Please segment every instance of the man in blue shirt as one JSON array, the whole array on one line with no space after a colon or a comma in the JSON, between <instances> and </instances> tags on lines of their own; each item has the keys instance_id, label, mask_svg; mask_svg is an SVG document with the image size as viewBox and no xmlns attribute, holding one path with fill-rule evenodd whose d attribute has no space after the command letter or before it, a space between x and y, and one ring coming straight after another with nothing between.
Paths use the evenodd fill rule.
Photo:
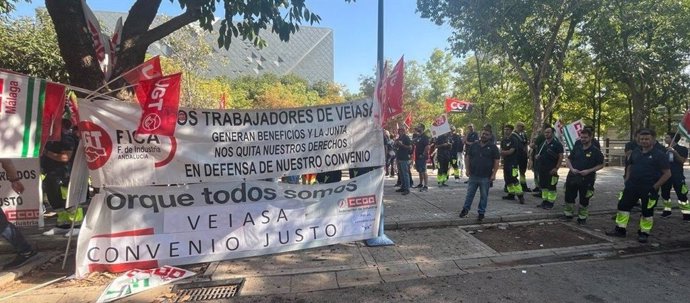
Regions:
<instances>
[{"instance_id":1,"label":"man in blue shirt","mask_svg":"<svg viewBox=\"0 0 690 303\"><path fill-rule=\"evenodd\" d=\"M627 233L627 225L630 218L630 211L639 199L642 201L641 209L640 228L638 232L638 241L642 243L646 243L653 225L653 213L659 196L658 192L662 185L671 177L671 173L667 156L653 145L656 140L654 131L647 129L643 129L639 131L637 143L640 146L632 151L627 162L624 190L618 204L618 211L616 217L616 226L614 230L610 232L606 232L607 236L626 237Z\"/></svg>"},{"instance_id":2,"label":"man in blue shirt","mask_svg":"<svg viewBox=\"0 0 690 303\"><path fill-rule=\"evenodd\" d=\"M489 184L495 180L497 169L498 171L500 155L499 151L495 144L491 144L490 140L492 136L491 131L486 129L482 131L480 141L473 144L466 151L465 160L465 172L468 177L468 187L463 208L459 216L466 217L471 207L475 195L478 187L480 191L480 197L477 220L481 222L484 218L488 199Z\"/></svg>"}]
</instances>

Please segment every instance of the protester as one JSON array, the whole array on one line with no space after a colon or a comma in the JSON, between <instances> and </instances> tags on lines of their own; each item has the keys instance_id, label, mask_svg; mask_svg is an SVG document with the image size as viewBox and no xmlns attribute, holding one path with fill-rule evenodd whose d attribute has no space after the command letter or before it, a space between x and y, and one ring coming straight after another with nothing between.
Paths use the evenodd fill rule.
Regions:
<instances>
[{"instance_id":1,"label":"protester","mask_svg":"<svg viewBox=\"0 0 690 303\"><path fill-rule=\"evenodd\" d=\"M627 225L630 218L630 211L638 200L642 200L641 210L640 227L638 234L638 241L645 244L648 240L649 234L653 226L653 216L658 197L658 192L660 188L671 176L668 159L665 154L653 147L655 140L655 133L649 129L641 129L638 135L638 145L640 146L632 151L628 160L623 193L618 205L618 211L616 217L616 226L614 230L610 232L606 232L607 236L626 237L627 233Z\"/></svg>"},{"instance_id":2,"label":"protester","mask_svg":"<svg viewBox=\"0 0 690 303\"><path fill-rule=\"evenodd\" d=\"M517 157L518 155L519 179L520 183L523 192L531 192L530 188L527 186L526 179L526 172L528 164L528 147L529 143L528 141L528 137L525 131L525 126L523 122L517 122L513 134L514 137L515 135L521 144L522 148L518 152Z\"/></svg>"},{"instance_id":3,"label":"protester","mask_svg":"<svg viewBox=\"0 0 690 303\"><path fill-rule=\"evenodd\" d=\"M407 134L404 127L399 127L398 132L399 136L394 143L397 149L397 155L399 176L401 177L401 188L395 191L400 192L404 195L410 194L410 176L407 172L409 171L410 156L410 152L412 148L412 144L411 140Z\"/></svg>"},{"instance_id":4,"label":"protester","mask_svg":"<svg viewBox=\"0 0 690 303\"><path fill-rule=\"evenodd\" d=\"M468 177L468 188L463 208L459 216L466 217L470 210L478 187L480 191L480 199L478 207L478 215L477 220L481 221L485 218L485 214L488 201L489 184L495 179L499 164L500 155L498 149L495 144L491 144L490 140L492 136L491 130L482 130L480 141L470 146L466 153L464 160L465 164L465 172Z\"/></svg>"},{"instance_id":5,"label":"protester","mask_svg":"<svg viewBox=\"0 0 690 303\"><path fill-rule=\"evenodd\" d=\"M465 151L467 152L472 144L479 141L479 137L478 133L474 130L474 128L473 124L468 124L467 127L467 133L464 144L465 144ZM467 182L469 181L464 181L465 184L469 183ZM464 164L464 159L463 162Z\"/></svg>"},{"instance_id":6,"label":"protester","mask_svg":"<svg viewBox=\"0 0 690 303\"><path fill-rule=\"evenodd\" d=\"M448 186L446 183L448 180L449 165L451 160L451 151L452 143L450 137L451 133L446 133L439 135L435 140L436 152L436 156L439 165L437 175L437 182L439 187L444 187Z\"/></svg>"},{"instance_id":7,"label":"protester","mask_svg":"<svg viewBox=\"0 0 690 303\"><path fill-rule=\"evenodd\" d=\"M519 167L520 153L524 149L519 137L513 135L514 128L511 124L506 124L503 129L503 138L501 142L501 149L500 153L503 158L503 175L507 189L508 195L501 197L505 200L515 200L516 195L520 204L524 204L524 200L523 191L519 179Z\"/></svg>"},{"instance_id":8,"label":"protester","mask_svg":"<svg viewBox=\"0 0 690 303\"><path fill-rule=\"evenodd\" d=\"M44 189L50 205L57 214L57 222L54 228L45 232L44 235L68 234L72 221L79 222L83 221L83 211L80 207L71 212L65 209L66 203L67 190L70 179L71 166L73 159L73 155L77 145L77 137L72 133L71 126L71 122L67 119L63 119L61 137L59 141L51 141L47 142L41 157L41 167L46 176L43 181ZM80 224L75 224L75 228L79 228Z\"/></svg>"},{"instance_id":9,"label":"protester","mask_svg":"<svg viewBox=\"0 0 690 303\"><path fill-rule=\"evenodd\" d=\"M415 169L418 173L419 177L419 182L417 187L420 192L428 191L428 178L427 167L426 163L429 158L429 154L430 146L429 147L430 140L425 131L425 127L423 124L419 124L415 129L416 134L417 134L414 145L415 155L415 160L414 165Z\"/></svg>"},{"instance_id":10,"label":"protester","mask_svg":"<svg viewBox=\"0 0 690 303\"><path fill-rule=\"evenodd\" d=\"M663 205L664 209L661 216L666 217L671 215L672 204L670 198L670 192L672 186L677 197L680 210L683 216L683 221L690 221L690 205L688 202L688 188L684 178L683 166L688 157L688 148L678 144L680 137L679 133L668 132L665 137L665 141L667 148L666 152L670 166L671 178L662 185L661 190L661 196L663 200Z\"/></svg>"},{"instance_id":11,"label":"protester","mask_svg":"<svg viewBox=\"0 0 690 303\"><path fill-rule=\"evenodd\" d=\"M395 164L396 157L396 153L394 143L394 136L387 130L385 130L384 137L384 142L386 157L385 170L386 176L393 177L396 175L396 162Z\"/></svg>"},{"instance_id":12,"label":"protester","mask_svg":"<svg viewBox=\"0 0 690 303\"><path fill-rule=\"evenodd\" d=\"M565 197L564 220L571 220L574 216L574 212L575 198L579 197L578 224L584 224L589 215L588 208L590 200L594 193L593 187L596 177L596 172L604 167L604 157L602 152L593 143L591 130L584 128L580 134L580 144L575 145L566 160L566 165L570 169L566 179L565 190Z\"/></svg>"},{"instance_id":13,"label":"protester","mask_svg":"<svg viewBox=\"0 0 690 303\"><path fill-rule=\"evenodd\" d=\"M543 130L544 141L539 147L535 158L538 168L537 173L539 177L539 186L541 189L541 196L543 200L539 207L547 210L553 208L557 195L557 184L559 179L558 170L563 159L564 150L562 144L553 137L554 131L553 127L548 126Z\"/></svg>"},{"instance_id":14,"label":"protester","mask_svg":"<svg viewBox=\"0 0 690 303\"><path fill-rule=\"evenodd\" d=\"M26 240L18 228L7 219L4 212L0 208L0 233L4 239L8 241L13 247L17 254L13 260L3 266L3 270L14 269L24 264L37 254ZM11 187L16 193L21 195L24 191L24 186L21 181L16 169L11 160L7 159L0 159L0 163L5 173L6 179L11 182Z\"/></svg>"},{"instance_id":15,"label":"protester","mask_svg":"<svg viewBox=\"0 0 690 303\"><path fill-rule=\"evenodd\" d=\"M462 137L462 129L458 130L453 126L451 126L451 139L452 143L451 152L451 160L450 164L453 169L453 175L457 183L460 178L462 171L463 164L462 153L464 150L464 145Z\"/></svg>"}]
</instances>

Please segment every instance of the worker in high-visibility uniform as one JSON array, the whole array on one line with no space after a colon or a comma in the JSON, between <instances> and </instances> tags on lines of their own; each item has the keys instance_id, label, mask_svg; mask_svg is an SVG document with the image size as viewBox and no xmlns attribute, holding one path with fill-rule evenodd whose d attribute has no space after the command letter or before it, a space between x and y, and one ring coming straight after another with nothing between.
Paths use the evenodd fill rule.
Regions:
<instances>
[{"instance_id":1,"label":"worker in high-visibility uniform","mask_svg":"<svg viewBox=\"0 0 690 303\"><path fill-rule=\"evenodd\" d=\"M518 137L513 135L514 128L511 124L506 124L503 129L503 138L501 141L501 149L500 153L503 158L503 173L504 179L508 193L509 194L501 198L505 200L513 200L517 197L520 204L524 204L524 199L523 192L519 178L519 154L522 149L523 151L523 146Z\"/></svg>"},{"instance_id":2,"label":"worker in high-visibility uniform","mask_svg":"<svg viewBox=\"0 0 690 303\"><path fill-rule=\"evenodd\" d=\"M653 226L653 216L655 207L659 196L658 192L662 185L671 177L671 173L667 156L653 145L656 140L654 131L647 129L642 129L639 133L637 142L639 147L633 150L627 162L624 190L618 204L618 211L616 217L616 226L614 230L605 233L610 236L621 237L626 237L627 231L627 225L630 218L630 211L637 201L641 199L641 215L638 234L638 241L645 244L648 240L649 234Z\"/></svg>"},{"instance_id":3,"label":"worker in high-visibility uniform","mask_svg":"<svg viewBox=\"0 0 690 303\"><path fill-rule=\"evenodd\" d=\"M664 209L661 216L666 217L671 215L672 205L670 195L672 186L677 197L680 210L683 216L683 221L690 221L690 204L688 201L688 188L684 178L683 166L688 157L688 148L677 144L680 140L680 133L668 132L665 137L665 142L667 146L667 155L671 172L671 178L664 183L661 188L661 196L663 200L663 205Z\"/></svg>"},{"instance_id":4,"label":"worker in high-visibility uniform","mask_svg":"<svg viewBox=\"0 0 690 303\"><path fill-rule=\"evenodd\" d=\"M590 129L584 128L580 134L580 144L575 145L566 160L566 164L569 169L565 185L565 195L564 220L571 220L574 216L575 212L575 198L579 197L578 219L577 220L578 224L584 224L589 215L588 208L590 200L594 193L593 187L596 177L596 172L604 167L604 156L600 149L595 146L592 139L593 135Z\"/></svg>"},{"instance_id":5,"label":"worker in high-visibility uniform","mask_svg":"<svg viewBox=\"0 0 690 303\"><path fill-rule=\"evenodd\" d=\"M537 149L535 159L537 163L537 172L541 190L542 203L537 206L546 209L550 209L554 206L557 195L557 184L559 179L558 170L562 161L564 149L562 144L553 136L554 132L554 127L548 126L543 129L544 140Z\"/></svg>"}]
</instances>

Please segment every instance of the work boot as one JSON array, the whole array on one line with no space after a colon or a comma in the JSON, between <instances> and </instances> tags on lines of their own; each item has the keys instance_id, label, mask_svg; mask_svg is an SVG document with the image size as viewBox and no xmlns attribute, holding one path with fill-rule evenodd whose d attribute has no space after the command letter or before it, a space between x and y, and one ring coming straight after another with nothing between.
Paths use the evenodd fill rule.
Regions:
<instances>
[{"instance_id":1,"label":"work boot","mask_svg":"<svg viewBox=\"0 0 690 303\"><path fill-rule=\"evenodd\" d=\"M520 204L525 204L524 196L522 195L518 195L518 199Z\"/></svg>"},{"instance_id":2,"label":"work boot","mask_svg":"<svg viewBox=\"0 0 690 303\"><path fill-rule=\"evenodd\" d=\"M553 208L554 207L554 203L552 202L544 201L543 204L542 208L546 210L549 210Z\"/></svg>"},{"instance_id":3,"label":"work boot","mask_svg":"<svg viewBox=\"0 0 690 303\"><path fill-rule=\"evenodd\" d=\"M515 200L515 195L513 194L509 194L505 196L502 196L502 199L505 200Z\"/></svg>"},{"instance_id":4,"label":"work boot","mask_svg":"<svg viewBox=\"0 0 690 303\"><path fill-rule=\"evenodd\" d=\"M485 215L483 214L478 214L477 220L478 222L482 222L485 217Z\"/></svg>"},{"instance_id":5,"label":"work boot","mask_svg":"<svg viewBox=\"0 0 690 303\"><path fill-rule=\"evenodd\" d=\"M586 219L578 218L577 221L578 225L585 225L586 223Z\"/></svg>"},{"instance_id":6,"label":"work boot","mask_svg":"<svg viewBox=\"0 0 690 303\"><path fill-rule=\"evenodd\" d=\"M616 226L614 230L610 231L608 231L605 233L607 236L611 236L616 237L625 238L627 234L627 232L626 228L623 228Z\"/></svg>"},{"instance_id":7,"label":"work boot","mask_svg":"<svg viewBox=\"0 0 690 303\"><path fill-rule=\"evenodd\" d=\"M664 210L661 215L661 217L665 218L670 216L673 213L669 210Z\"/></svg>"},{"instance_id":8,"label":"work boot","mask_svg":"<svg viewBox=\"0 0 690 303\"><path fill-rule=\"evenodd\" d=\"M468 210L463 208L459 215L460 218L463 218L467 216L469 211Z\"/></svg>"},{"instance_id":9,"label":"work boot","mask_svg":"<svg viewBox=\"0 0 690 303\"><path fill-rule=\"evenodd\" d=\"M647 243L648 241L649 234L644 232L638 231L638 242L643 243Z\"/></svg>"},{"instance_id":10,"label":"work boot","mask_svg":"<svg viewBox=\"0 0 690 303\"><path fill-rule=\"evenodd\" d=\"M521 184L523 192L531 192L532 190L525 184Z\"/></svg>"}]
</instances>

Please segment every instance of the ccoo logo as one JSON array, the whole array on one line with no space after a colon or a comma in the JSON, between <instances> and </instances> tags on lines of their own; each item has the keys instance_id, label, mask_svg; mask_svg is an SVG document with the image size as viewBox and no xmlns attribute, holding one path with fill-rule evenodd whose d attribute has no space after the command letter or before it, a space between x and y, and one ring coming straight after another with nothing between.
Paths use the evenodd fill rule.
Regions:
<instances>
[{"instance_id":1,"label":"ccoo logo","mask_svg":"<svg viewBox=\"0 0 690 303\"><path fill-rule=\"evenodd\" d=\"M112 141L107 132L101 126L89 121L81 121L78 126L84 143L84 152L87 159L87 165L91 171L101 168L107 162L111 155L112 151Z\"/></svg>"}]
</instances>

